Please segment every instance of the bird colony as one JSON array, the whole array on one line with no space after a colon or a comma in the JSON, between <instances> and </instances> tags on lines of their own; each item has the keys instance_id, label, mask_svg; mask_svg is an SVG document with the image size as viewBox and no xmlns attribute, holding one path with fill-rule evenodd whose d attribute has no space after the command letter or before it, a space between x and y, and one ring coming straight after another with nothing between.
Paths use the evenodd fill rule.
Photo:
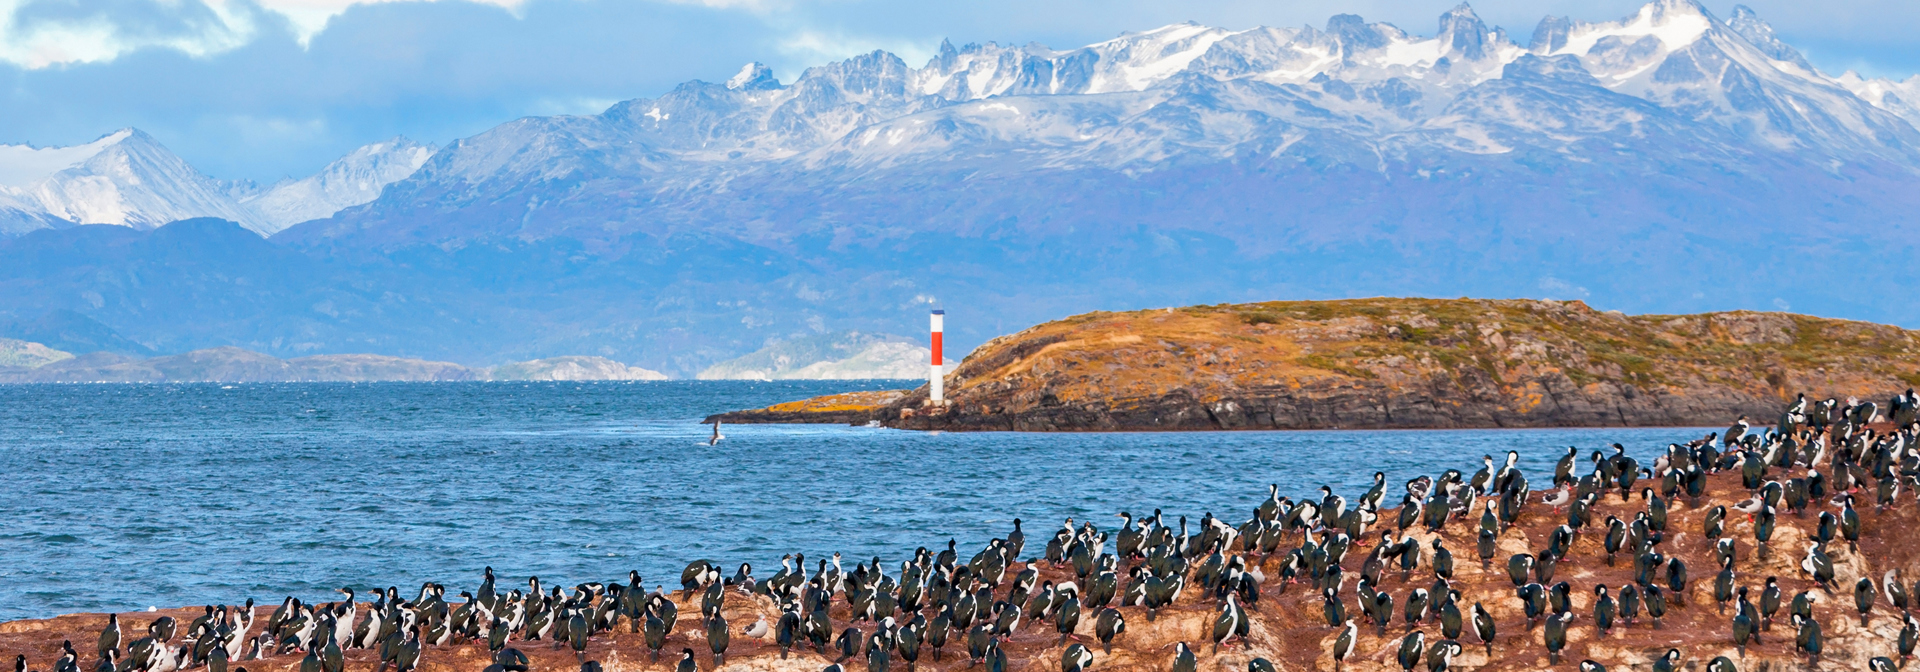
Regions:
<instances>
[{"instance_id":1,"label":"bird colony","mask_svg":"<svg viewBox=\"0 0 1920 672\"><path fill-rule=\"evenodd\" d=\"M1909 391L1892 399L1884 419L1876 403L1795 400L1769 429L1740 420L1726 431L1665 448L1647 465L1619 446L1587 452L1569 447L1550 474L1521 472L1517 452L1391 486L1382 473L1352 501L1323 486L1318 497L1284 498L1277 484L1237 522L1208 513L1198 519L1122 512L1112 528L1071 519L1031 540L1017 518L1010 533L965 553L950 539L941 550L916 549L897 562L785 555L770 575L693 560L672 589L631 572L620 580L561 586L531 578L503 586L489 567L469 591L430 582L405 595L393 587L318 604L290 596L271 609L247 603L143 614L81 614L0 625L0 651L16 651L16 672L343 671L716 670L819 672L983 669L989 672L1372 670L1775 670L1830 669L1891 672L1912 658L1920 627L1909 611L1920 597L1919 552L1905 532L1915 523L1920 397Z\"/></svg>"}]
</instances>

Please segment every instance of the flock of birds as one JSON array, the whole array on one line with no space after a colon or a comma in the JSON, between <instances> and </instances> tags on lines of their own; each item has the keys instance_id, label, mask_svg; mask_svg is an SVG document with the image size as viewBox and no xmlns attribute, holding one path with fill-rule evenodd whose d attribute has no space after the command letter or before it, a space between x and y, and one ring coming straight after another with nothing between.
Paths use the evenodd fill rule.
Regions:
<instances>
[{"instance_id":1,"label":"flock of birds","mask_svg":"<svg viewBox=\"0 0 1920 672\"><path fill-rule=\"evenodd\" d=\"M1650 465L1641 465L1618 444L1582 459L1572 447L1558 461L1544 495L1533 493L1513 451L1500 463L1489 455L1475 474L1454 470L1405 482L1394 520L1382 521L1388 490L1385 474L1375 472L1371 488L1353 502L1322 486L1319 498L1284 498L1276 485L1239 525L1207 514L1197 524L1123 512L1114 531L1067 519L1032 559L1021 523L964 559L950 540L944 550L918 549L890 575L878 556L845 572L839 553L810 568L803 554L784 556L777 572L762 580L743 562L730 576L710 561L694 561L681 573L678 597L659 585L649 592L638 571L619 581L544 587L538 578L504 592L488 567L477 588L448 601L445 586L427 582L409 599L390 586L364 607L350 588L339 601L315 604L288 597L259 624L253 604L209 606L186 626L162 616L133 638L113 615L96 643L94 672L172 672L204 666L210 672L245 672L242 662L300 652L300 672L343 672L348 649L376 650L380 672L415 670L428 647L484 642L493 660L485 672L527 672L530 658L515 646L571 647L584 672L602 669L586 652L593 636L626 627L657 661L684 608L700 607L694 630L703 634L715 667L722 663L736 631L721 612L727 598L758 600L780 614L738 628L738 635L777 644L783 659L797 646L837 656L824 672L842 672L857 660L874 672L941 658L950 647L993 672L1009 667L1002 643L1025 627L1059 634L1061 672L1085 672L1128 631L1124 606L1149 620L1187 594L1212 602L1210 637L1214 650L1246 640L1251 630L1247 610L1302 583L1319 598L1336 670L1354 656L1368 624L1383 639L1397 617L1406 628L1394 658L1403 670L1446 671L1471 641L1484 647L1490 660L1499 634L1493 614L1480 601L1467 606L1454 584L1454 553L1436 533L1452 525L1474 525L1475 554L1484 572L1502 561L1530 639L1537 625L1551 664L1558 665L1574 624L1585 616L1599 633L1660 622L1674 608L1684 608L1695 574L1679 556L1666 554L1670 508L1699 504L1710 473L1737 472L1749 499L1705 511L1701 533L1713 547L1712 593L1740 656L1772 631L1783 607L1796 651L1817 664L1824 638L1812 606L1838 589L1830 544L1858 542L1862 525L1855 507L1867 494L1878 508L1893 507L1920 474L1919 399L1911 390L1892 401L1890 417L1901 430L1880 434L1867 427L1880 417L1875 404L1795 401L1770 431L1752 431L1744 417L1722 434L1670 446ZM1799 567L1814 588L1788 596L1772 575L1757 590L1736 570L1741 542L1727 533L1729 516L1747 516L1757 558L1795 541L1773 538L1776 515L1803 516L1824 501L1838 511L1820 510ZM1891 569L1877 582L1862 576L1851 588L1862 625L1883 598L1904 622L1895 648L1869 662L1872 672L1892 672L1912 656L1920 631L1901 572ZM1589 613L1575 614L1572 585L1554 576L1582 535L1598 533L1605 563L1629 562L1633 581L1618 587L1592 585ZM1545 506L1564 518L1538 551L1496 559L1500 539L1528 512ZM1595 505L1613 496L1639 510L1630 517L1595 520ZM1172 672L1195 672L1199 661L1187 642L1177 642L1169 665ZM69 640L50 672L80 672L80 657ZM1684 653L1672 648L1651 665L1656 672L1682 670ZM1433 580L1396 598L1384 585L1396 569L1403 584ZM1738 661L1721 655L1706 664L1708 672L1737 672ZM682 647L676 672L697 672L696 651ZM1351 572L1347 558L1372 537L1379 540ZM1253 657L1248 672L1272 672L1273 662ZM831 606L844 602L849 617L835 624ZM1582 660L1581 672L1605 672L1599 661ZM1077 634L1091 620L1094 642ZM1062 580L1042 579L1043 565Z\"/></svg>"}]
</instances>

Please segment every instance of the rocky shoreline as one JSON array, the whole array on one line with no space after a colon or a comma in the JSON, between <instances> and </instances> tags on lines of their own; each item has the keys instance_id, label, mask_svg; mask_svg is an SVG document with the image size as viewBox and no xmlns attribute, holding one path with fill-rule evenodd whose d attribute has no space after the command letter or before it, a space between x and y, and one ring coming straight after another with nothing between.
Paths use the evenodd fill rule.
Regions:
<instances>
[{"instance_id":1,"label":"rocky shoreline","mask_svg":"<svg viewBox=\"0 0 1920 672\"><path fill-rule=\"evenodd\" d=\"M925 388L904 392L896 402L859 414L809 415L802 407L777 417L790 422L876 422L889 427L926 430L1113 431L1277 429L1417 429L1559 427L1706 426L1745 414L1766 425L1780 405L1802 390L1817 399L1857 397L1880 402L1920 382L1920 334L1895 327L1779 313L1732 312L1674 316L1632 316L1595 310L1577 301L1365 299L1205 306L1120 313L1092 313L1043 324L982 345L947 378L948 403L929 405ZM764 411L719 416L724 422L747 417Z\"/></svg>"},{"instance_id":2,"label":"rocky shoreline","mask_svg":"<svg viewBox=\"0 0 1920 672\"><path fill-rule=\"evenodd\" d=\"M898 403L910 393L904 390L887 390L883 391L863 391L829 395L779 404L761 409L730 412L709 416L702 421L708 424L718 421L729 424L839 424L862 425L875 421L878 413Z\"/></svg>"},{"instance_id":3,"label":"rocky shoreline","mask_svg":"<svg viewBox=\"0 0 1920 672\"><path fill-rule=\"evenodd\" d=\"M1449 668L1497 671L1575 668L1580 659L1594 659L1614 670L1647 669L1670 648L1681 653L1675 670L1705 670L1707 659L1724 656L1746 671L1865 670L1871 657L1895 655L1905 613L1882 597L1863 619L1851 591L1858 580L1879 581L1890 570L1910 581L1920 576L1920 549L1900 531L1913 527L1919 507L1907 493L1888 511L1862 504L1857 546L1837 537L1826 546L1833 568L1832 592L1819 589L1800 566L1823 512L1838 511L1821 500L1803 515L1780 511L1770 554L1754 551L1755 525L1744 515L1726 515L1722 537L1733 541L1737 585L1758 589L1765 577L1776 577L1786 600L1804 592L1818 598L1811 611L1826 629L1818 663L1798 651L1784 605L1767 632L1738 652L1729 636L1730 613L1716 605L1716 544L1701 533L1716 507L1731 507L1749 495L1737 468L1704 477L1701 494L1662 500L1662 560L1681 560L1694 569L1690 583L1669 595L1663 623L1620 620L1608 633L1595 626L1596 585L1624 587L1637 581L1632 554L1605 563L1608 519L1637 519L1652 502L1603 488L1586 511L1594 527L1567 540L1552 541L1569 513L1540 501L1551 491L1531 490L1513 526L1498 533L1489 564L1476 560L1475 513L1433 529L1403 522L1399 507L1381 507L1375 527L1425 550L1442 544L1453 554L1445 589L1458 592L1459 608L1485 607L1497 630L1491 644L1480 641L1469 623ZM1341 628L1328 625L1322 596L1305 572L1288 582L1289 549L1302 541L1296 530L1273 553L1233 550L1263 576L1238 602L1247 620L1246 632L1216 650L1210 644L1224 604L1196 582L1151 618L1140 606L1119 606L1127 626L1108 652L1099 645L1091 609L1065 639L1055 629L1055 619L1031 616L996 645L1009 657L1004 670L1054 672L1070 644L1084 642L1093 652L1092 670L1159 672L1175 669L1176 643L1191 646L1197 670L1238 672L1261 658L1278 670L1329 670ZM528 657L527 670L576 670L582 657L608 672L649 670L817 672L839 661L849 670L907 670L897 651L889 668L802 643L784 656L771 635L750 636L748 626L781 618L777 599L732 587L714 593L731 640L719 665L709 653L712 641L699 616L704 597L666 593L678 605L679 621L656 645L621 621L587 639L579 655L564 643L513 636L504 644ZM48 670L60 656L61 641L74 641L77 668L94 669L94 642L108 618L102 613L0 623L0 655L23 656L28 670ZM1568 613L1573 614L1559 665L1550 664L1542 627L1524 613L1507 564L1512 556L1542 554L1556 543L1568 544L1555 574L1541 570L1540 584L1570 581ZM1346 616L1357 620L1357 643L1342 668L1356 672L1403 670L1396 658L1407 637L1419 631L1431 647L1443 645L1446 625L1439 614L1404 620L1401 606L1390 607L1391 626L1374 628L1357 606L1348 605ZM1437 581L1433 551L1426 550L1407 573L1391 561L1384 571L1366 567L1378 544L1378 531L1357 536L1341 562L1347 575L1341 601L1354 601L1353 576L1378 575L1372 587L1404 601ZM455 639L447 644L423 646L415 669L425 672L475 672L495 660L485 639ZM965 633L955 633L938 661L924 646L913 669L934 672L991 669L968 661ZM1006 580L1032 567L1036 589L1074 582L1091 587L1068 563L1041 561L1012 562ZM231 670L295 672L315 663L298 647L286 653L228 661ZM130 642L158 618L170 617L183 634L202 610L188 608L117 615ZM884 624L852 620L851 601L834 596L827 611L830 624L870 635ZM345 671L382 668L377 650L348 648L340 653ZM1025 557L1049 557L1048 527L1036 521L1027 534ZM258 623L268 622L274 598L260 595L267 603L253 610ZM1799 467L1774 471L1769 480L1804 476ZM890 626L906 627L914 615L896 612ZM1117 569L1122 572L1151 561L1128 560ZM364 618L373 605L361 601L355 610ZM1195 573L1213 560L1194 557ZM679 663L683 648L695 652L688 663ZM1531 474L1545 485L1549 474Z\"/></svg>"}]
</instances>

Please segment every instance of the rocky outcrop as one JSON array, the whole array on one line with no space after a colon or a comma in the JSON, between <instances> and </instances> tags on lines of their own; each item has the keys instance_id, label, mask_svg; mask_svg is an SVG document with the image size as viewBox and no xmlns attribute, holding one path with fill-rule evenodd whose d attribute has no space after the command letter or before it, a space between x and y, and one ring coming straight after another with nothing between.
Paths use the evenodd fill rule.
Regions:
<instances>
[{"instance_id":1,"label":"rocky outcrop","mask_svg":"<svg viewBox=\"0 0 1920 672\"><path fill-rule=\"evenodd\" d=\"M717 420L725 423L742 424L864 424L873 420L876 415L907 396L907 390L887 390L883 391L862 391L830 395L779 404L761 409L731 412L709 416L702 422L711 424Z\"/></svg>"},{"instance_id":2,"label":"rocky outcrop","mask_svg":"<svg viewBox=\"0 0 1920 672\"><path fill-rule=\"evenodd\" d=\"M1890 326L1779 313L1735 312L1677 316L1634 316L1595 310L1577 301L1365 299L1205 306L1120 313L1091 313L1041 325L986 343L947 377L947 405L929 406L922 387L871 418L893 427L952 430L1134 430L1607 426L1677 426L1719 424L1744 413L1764 422L1798 391L1817 398L1857 396L1879 400L1920 382L1917 333Z\"/></svg>"}]
</instances>

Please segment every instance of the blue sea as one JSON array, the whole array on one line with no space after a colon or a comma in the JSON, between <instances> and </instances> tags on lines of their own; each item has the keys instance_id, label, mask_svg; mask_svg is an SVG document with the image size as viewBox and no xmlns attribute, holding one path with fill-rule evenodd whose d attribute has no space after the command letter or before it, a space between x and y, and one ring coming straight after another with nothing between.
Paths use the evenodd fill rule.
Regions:
<instances>
[{"instance_id":1,"label":"blue sea","mask_svg":"<svg viewBox=\"0 0 1920 672\"><path fill-rule=\"evenodd\" d=\"M454 593L477 584L483 566L496 567L504 586L537 574L547 585L618 580L637 568L650 584L673 586L687 561L753 562L759 577L771 575L783 553L803 552L811 562L839 550L852 562L878 556L894 567L917 547L942 548L951 537L970 550L1024 518L1030 536L1046 535L1068 516L1110 528L1121 510L1245 519L1274 482L1288 495L1311 495L1324 483L1353 498L1367 488L1374 470L1386 471L1394 487L1418 474L1479 468L1479 456L1517 449L1538 483L1570 444L1586 452L1618 441L1643 458L1710 429L1628 429L1025 434L916 432L830 425L728 425L712 447L704 415L827 393L899 386L888 382L675 382L511 383L0 385L0 620L283 598L330 599L334 588L400 586L409 595L425 580L446 583Z\"/></svg>"}]
</instances>

